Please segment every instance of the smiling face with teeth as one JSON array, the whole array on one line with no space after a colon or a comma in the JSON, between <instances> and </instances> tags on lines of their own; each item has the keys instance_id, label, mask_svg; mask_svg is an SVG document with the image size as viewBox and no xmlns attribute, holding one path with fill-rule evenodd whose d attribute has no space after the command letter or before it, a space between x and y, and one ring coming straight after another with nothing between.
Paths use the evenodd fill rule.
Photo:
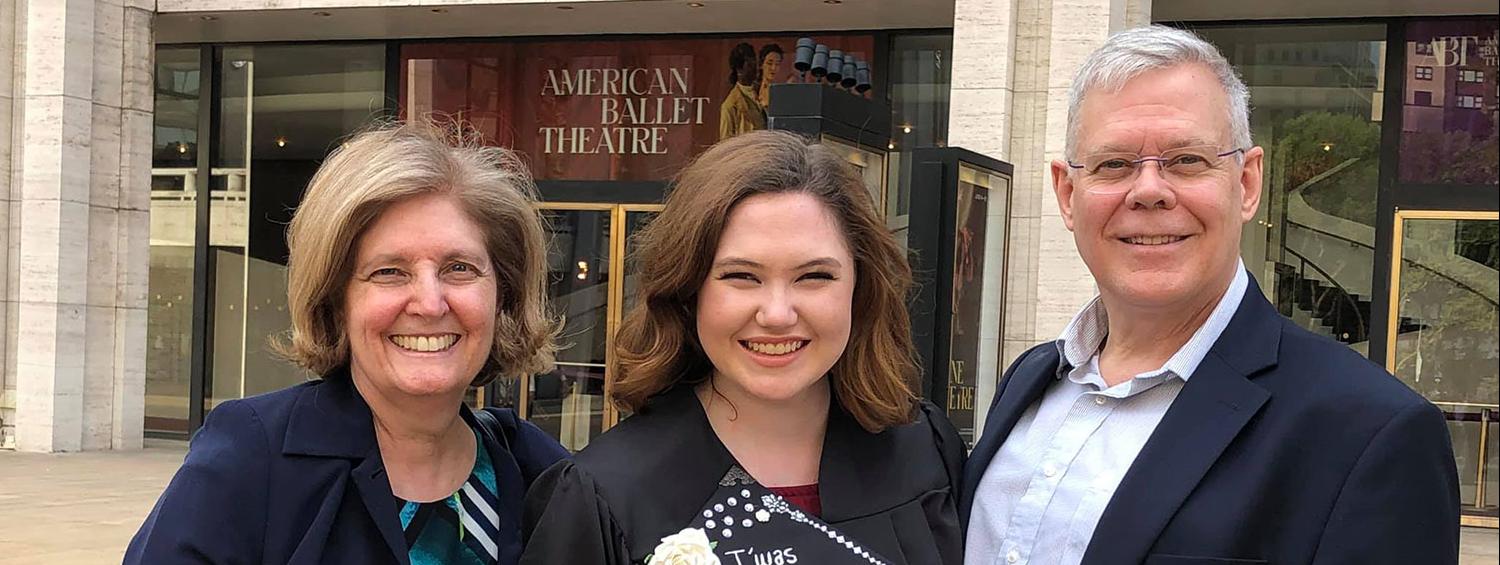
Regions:
<instances>
[{"instance_id":1,"label":"smiling face with teeth","mask_svg":"<svg viewBox=\"0 0 1500 565\"><path fill-rule=\"evenodd\" d=\"M1108 307L1127 304L1147 309L1195 308L1216 303L1231 281L1238 263L1241 227L1254 217L1260 199L1263 150L1254 146L1205 175L1185 181L1164 178L1157 163L1143 163L1134 178L1116 182L1131 183L1126 191L1090 191L1092 179L1058 159L1051 164L1054 186L1063 221L1073 233L1080 254L1094 276ZM1182 64L1145 72L1126 82L1116 93L1093 89L1084 97L1078 118L1077 154L1125 152L1149 157L1179 147L1210 145L1229 150L1228 96L1211 71L1202 64Z\"/></svg>"},{"instance_id":2,"label":"smiling face with teeth","mask_svg":"<svg viewBox=\"0 0 1500 565\"><path fill-rule=\"evenodd\" d=\"M368 226L355 243L352 277L345 288L343 313L350 346L351 373L362 392L373 391L385 397L448 395L461 396L483 367L493 346L498 287L480 228L460 209L458 201L447 195L425 195L391 204Z\"/></svg>"},{"instance_id":3,"label":"smiling face with teeth","mask_svg":"<svg viewBox=\"0 0 1500 565\"><path fill-rule=\"evenodd\" d=\"M696 321L697 337L714 368L715 386L732 399L748 397L768 401L784 401L798 397L818 385L826 386L825 376L843 354L850 337L855 276L852 258L841 227L826 207L815 198L802 192L752 195L731 208L708 275L697 296Z\"/></svg>"}]
</instances>

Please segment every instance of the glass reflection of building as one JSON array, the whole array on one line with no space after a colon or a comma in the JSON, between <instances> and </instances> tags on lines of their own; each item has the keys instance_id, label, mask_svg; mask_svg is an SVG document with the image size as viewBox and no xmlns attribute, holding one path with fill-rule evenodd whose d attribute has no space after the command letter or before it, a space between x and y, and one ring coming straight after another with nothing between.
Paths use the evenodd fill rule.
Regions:
<instances>
[{"instance_id":1,"label":"glass reflection of building","mask_svg":"<svg viewBox=\"0 0 1500 565\"><path fill-rule=\"evenodd\" d=\"M1497 395L1500 391L1500 348L1496 336L1497 263L1496 178L1496 21L1478 19L1447 19L1375 24L1207 26L1197 30L1221 48L1251 88L1253 136L1266 153L1262 203L1257 218L1245 227L1241 255L1279 311L1300 325L1342 343L1375 360L1445 412L1453 438L1466 524L1495 526L1497 494ZM1387 42L1392 25L1404 35L1404 45L1392 50Z\"/></svg>"},{"instance_id":2,"label":"glass reflection of building","mask_svg":"<svg viewBox=\"0 0 1500 565\"><path fill-rule=\"evenodd\" d=\"M1500 157L1497 153L1497 123L1500 22L1489 20L1439 20L1410 22L1405 27L1404 95L1392 227L1391 259L1389 264L1390 312L1386 334L1385 367L1441 408L1448 417L1458 468L1466 521L1495 526L1500 488L1496 475L1500 385L1500 343L1496 331L1500 286L1495 197ZM1407 204L1398 200L1407 195L1425 200Z\"/></svg>"},{"instance_id":3,"label":"glass reflection of building","mask_svg":"<svg viewBox=\"0 0 1500 565\"><path fill-rule=\"evenodd\" d=\"M1376 202L1379 172L1384 25L1343 25L1212 28L1200 31L1217 44L1242 75L1252 94L1252 137L1266 152L1262 203L1255 220L1246 226L1241 249L1247 265L1282 313L1303 325L1368 354L1374 293Z\"/></svg>"},{"instance_id":4,"label":"glass reflection of building","mask_svg":"<svg viewBox=\"0 0 1500 565\"><path fill-rule=\"evenodd\" d=\"M200 48L160 47L157 58L157 105L152 176L150 299L147 336L146 430L150 433L182 433L191 428L192 320L195 306L206 319L206 346L201 397L204 413L221 401L284 388L309 377L273 355L269 344L290 327L285 276L287 253L284 230L306 184L327 152L342 138L384 112L384 46L376 44L215 47L212 68L200 69ZM194 235L207 229L207 294L194 294ZM213 73L217 83L208 105L211 132L200 131L200 73ZM209 135L216 137L206 177L198 165L198 146ZM197 202L207 194L209 225L197 224Z\"/></svg>"},{"instance_id":5,"label":"glass reflection of building","mask_svg":"<svg viewBox=\"0 0 1500 565\"><path fill-rule=\"evenodd\" d=\"M1496 184L1497 180L1496 150L1497 98L1497 40L1494 23L1439 21L1410 23L1405 48L1405 83L1408 87L1402 103L1403 114L1401 142L1400 180L1405 182L1434 183Z\"/></svg>"}]
</instances>

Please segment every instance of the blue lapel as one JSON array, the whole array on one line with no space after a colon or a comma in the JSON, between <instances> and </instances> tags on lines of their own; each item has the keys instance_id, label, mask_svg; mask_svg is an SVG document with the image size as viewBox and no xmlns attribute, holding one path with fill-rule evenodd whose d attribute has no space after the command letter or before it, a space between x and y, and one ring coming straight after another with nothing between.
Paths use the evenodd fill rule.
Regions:
<instances>
[{"instance_id":1,"label":"blue lapel","mask_svg":"<svg viewBox=\"0 0 1500 565\"><path fill-rule=\"evenodd\" d=\"M375 525L396 559L403 565L409 565L409 558L392 491L386 476L378 444L375 438L372 415L368 406L356 390L346 368L332 372L319 381L307 384L308 390L299 396L290 416L282 454L350 459L353 466L351 474L359 494Z\"/></svg>"},{"instance_id":2,"label":"blue lapel","mask_svg":"<svg viewBox=\"0 0 1500 565\"><path fill-rule=\"evenodd\" d=\"M987 414L981 438L972 451L964 467L962 488L958 503L960 524L966 535L969 516L978 484L987 467L1026 409L1039 399L1049 384L1055 381L1059 370L1060 355L1054 342L1047 342L1027 351L1002 378L1000 387Z\"/></svg>"},{"instance_id":3,"label":"blue lapel","mask_svg":"<svg viewBox=\"0 0 1500 565\"><path fill-rule=\"evenodd\" d=\"M1253 377L1276 364L1283 320L1263 295L1252 277L1234 317L1186 384L1122 480L1096 528L1082 562L1091 565L1141 563L1171 518L1249 421L1271 397L1268 391L1251 381Z\"/></svg>"}]
</instances>

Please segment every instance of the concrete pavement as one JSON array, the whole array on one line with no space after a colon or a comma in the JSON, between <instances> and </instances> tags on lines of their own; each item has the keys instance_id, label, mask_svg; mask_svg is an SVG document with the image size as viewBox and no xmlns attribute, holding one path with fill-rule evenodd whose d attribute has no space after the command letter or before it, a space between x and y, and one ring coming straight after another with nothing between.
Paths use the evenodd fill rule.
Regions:
<instances>
[{"instance_id":1,"label":"concrete pavement","mask_svg":"<svg viewBox=\"0 0 1500 565\"><path fill-rule=\"evenodd\" d=\"M131 452L94 452L59 454L33 454L0 451L0 562L9 565L92 565L119 563L128 542L183 459L186 442L147 440L147 449ZM1497 561L1497 529L1463 528L1461 565L1494 565Z\"/></svg>"},{"instance_id":2,"label":"concrete pavement","mask_svg":"<svg viewBox=\"0 0 1500 565\"><path fill-rule=\"evenodd\" d=\"M120 563L124 549L183 459L187 443L147 440L147 448L141 451L50 454L0 452L0 562L9 565L53 564L62 565Z\"/></svg>"}]
</instances>

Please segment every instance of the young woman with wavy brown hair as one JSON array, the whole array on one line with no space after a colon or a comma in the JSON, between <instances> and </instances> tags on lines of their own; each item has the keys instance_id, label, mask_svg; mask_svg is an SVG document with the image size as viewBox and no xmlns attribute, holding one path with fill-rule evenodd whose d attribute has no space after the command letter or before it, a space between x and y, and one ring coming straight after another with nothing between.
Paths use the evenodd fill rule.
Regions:
<instances>
[{"instance_id":1,"label":"young woman with wavy brown hair","mask_svg":"<svg viewBox=\"0 0 1500 565\"><path fill-rule=\"evenodd\" d=\"M528 495L523 528L528 540L523 563L699 563L683 556L716 554L722 562L899 563L959 563L962 544L954 499L964 450L948 420L916 396L917 373L906 305L912 277L906 259L853 168L830 149L782 131L740 134L709 149L680 174L662 212L639 237L638 300L617 334L612 401L634 415L540 478Z\"/></svg>"}]
</instances>

